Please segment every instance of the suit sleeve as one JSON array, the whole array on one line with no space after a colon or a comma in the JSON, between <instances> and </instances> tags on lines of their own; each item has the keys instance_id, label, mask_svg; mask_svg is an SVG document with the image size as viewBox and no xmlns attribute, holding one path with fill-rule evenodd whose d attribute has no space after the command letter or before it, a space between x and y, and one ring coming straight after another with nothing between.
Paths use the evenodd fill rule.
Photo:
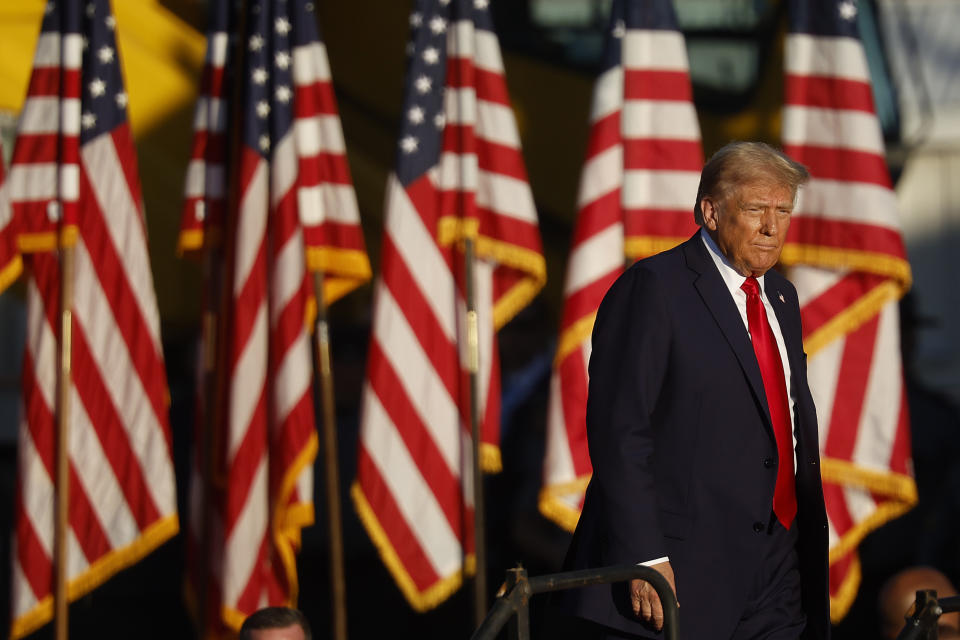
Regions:
<instances>
[{"instance_id":1,"label":"suit sleeve","mask_svg":"<svg viewBox=\"0 0 960 640\"><path fill-rule=\"evenodd\" d=\"M666 375L672 334L661 283L656 274L638 264L626 271L611 287L599 308L593 334L587 414L588 445L593 467L592 490L598 493L600 525L604 541L601 556L605 564L635 563L668 555L659 524L653 466L655 426L651 419Z\"/></svg>"}]
</instances>

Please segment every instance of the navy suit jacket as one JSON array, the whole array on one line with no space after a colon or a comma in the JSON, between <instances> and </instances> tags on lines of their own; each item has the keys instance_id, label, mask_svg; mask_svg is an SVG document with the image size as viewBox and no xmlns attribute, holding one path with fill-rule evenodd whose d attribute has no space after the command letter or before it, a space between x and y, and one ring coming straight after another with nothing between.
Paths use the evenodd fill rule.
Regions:
<instances>
[{"instance_id":1,"label":"navy suit jacket","mask_svg":"<svg viewBox=\"0 0 960 640\"><path fill-rule=\"evenodd\" d=\"M683 639L729 638L748 600L751 582L760 560L760 526L769 523L777 466L777 451L760 372L750 339L731 295L698 233L678 247L634 264L611 287L600 306L593 333L587 417L588 442L593 469L581 516L565 561L565 570L634 563L669 556L676 579ZM808 384L796 289L773 269L766 274L764 288L779 321L788 354L795 407L798 548L803 608L808 618L804 638L829 638L829 601L827 575L827 526L820 475L816 414ZM601 585L558 593L556 601L570 613L646 638L656 636L632 614L626 585Z\"/></svg>"}]
</instances>

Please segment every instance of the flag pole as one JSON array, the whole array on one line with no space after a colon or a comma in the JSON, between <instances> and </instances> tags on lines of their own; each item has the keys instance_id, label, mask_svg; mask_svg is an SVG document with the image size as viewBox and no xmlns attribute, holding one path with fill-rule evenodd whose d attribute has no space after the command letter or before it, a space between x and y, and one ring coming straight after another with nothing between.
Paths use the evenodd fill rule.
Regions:
<instances>
[{"instance_id":1,"label":"flag pole","mask_svg":"<svg viewBox=\"0 0 960 640\"><path fill-rule=\"evenodd\" d=\"M72 360L72 318L74 259L74 246L63 246L60 251L60 317L61 325L58 374L56 470L54 549L54 600L55 640L68 640L68 601L66 567L66 539L68 531L69 493L69 418Z\"/></svg>"},{"instance_id":2,"label":"flag pole","mask_svg":"<svg viewBox=\"0 0 960 640\"><path fill-rule=\"evenodd\" d=\"M474 276L475 242L473 238L468 236L464 242L465 278L467 353L469 380L469 417L471 430L472 468L474 507L474 546L475 566L474 589L474 606L475 626L479 626L485 617L487 611L485 517L483 482L479 451L481 444L479 409L479 333Z\"/></svg>"},{"instance_id":3,"label":"flag pole","mask_svg":"<svg viewBox=\"0 0 960 640\"><path fill-rule=\"evenodd\" d=\"M333 377L331 362L329 330L322 272L314 271L313 276L317 312L315 338L317 364L321 401L326 498L327 506L330 565L330 578L333 640L347 640L347 617L342 516L340 500L340 486Z\"/></svg>"},{"instance_id":4,"label":"flag pole","mask_svg":"<svg viewBox=\"0 0 960 640\"><path fill-rule=\"evenodd\" d=\"M212 530L214 503L214 471L216 460L214 450L218 448L214 431L219 423L222 377L218 366L219 355L222 351L219 342L223 333L220 329L220 322L224 315L221 311L225 289L221 281L224 276L217 268L218 258L222 258L223 252L218 249L208 248L204 257L204 280L213 290L207 292L202 318L203 400L202 432L200 445L202 449L201 472L203 512L201 517L199 583L196 596L199 622L199 638L205 638L210 624L208 602L210 582L209 560L213 552Z\"/></svg>"}]
</instances>

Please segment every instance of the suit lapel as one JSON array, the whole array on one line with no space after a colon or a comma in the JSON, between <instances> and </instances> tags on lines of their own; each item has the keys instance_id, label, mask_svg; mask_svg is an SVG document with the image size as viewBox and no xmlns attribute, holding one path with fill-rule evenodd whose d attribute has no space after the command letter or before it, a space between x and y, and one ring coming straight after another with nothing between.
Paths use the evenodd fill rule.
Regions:
<instances>
[{"instance_id":1,"label":"suit lapel","mask_svg":"<svg viewBox=\"0 0 960 640\"><path fill-rule=\"evenodd\" d=\"M772 435L772 422L770 418L760 370L753 347L740 315L725 283L708 253L698 233L684 244L683 248L688 267L700 275L694 280L694 285L722 332L738 360L757 401L762 408L769 434Z\"/></svg>"},{"instance_id":2,"label":"suit lapel","mask_svg":"<svg viewBox=\"0 0 960 640\"><path fill-rule=\"evenodd\" d=\"M792 307L794 302L788 288L780 286L781 275L772 271L767 273L765 293L776 315L785 343L791 375L791 393L794 399L797 412L795 418L797 427L795 431L799 445L802 451L798 453L798 457L812 445L806 441L806 427L802 420L803 411L799 409L805 397L799 385L804 384L802 361L803 348L800 327L796 326L794 314L789 311L788 306ZM784 300L779 299L784 294Z\"/></svg>"},{"instance_id":3,"label":"suit lapel","mask_svg":"<svg viewBox=\"0 0 960 640\"><path fill-rule=\"evenodd\" d=\"M771 270L765 279L766 283L765 294L775 312L784 339L790 367L792 387L796 381L796 377L801 370L799 358L802 351L802 338L794 326L792 315L788 313L787 308L788 297L781 300L782 293L785 288L780 286L780 276ZM799 396L795 392L794 397Z\"/></svg>"}]
</instances>

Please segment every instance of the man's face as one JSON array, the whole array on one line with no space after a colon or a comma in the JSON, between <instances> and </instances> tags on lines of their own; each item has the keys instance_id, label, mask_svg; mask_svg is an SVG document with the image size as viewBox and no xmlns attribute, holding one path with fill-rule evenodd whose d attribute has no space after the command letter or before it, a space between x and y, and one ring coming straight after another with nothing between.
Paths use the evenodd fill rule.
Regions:
<instances>
[{"instance_id":1,"label":"man's face","mask_svg":"<svg viewBox=\"0 0 960 640\"><path fill-rule=\"evenodd\" d=\"M759 276L775 265L779 258L786 236L793 208L793 194L790 188L768 178L746 183L734 189L722 202L708 196L702 199L700 204L705 226L721 251L736 270L743 276Z\"/></svg>"},{"instance_id":2,"label":"man's face","mask_svg":"<svg viewBox=\"0 0 960 640\"><path fill-rule=\"evenodd\" d=\"M255 630L250 633L253 640L305 640L305 635L303 630L298 624L294 624L287 627Z\"/></svg>"}]
</instances>

